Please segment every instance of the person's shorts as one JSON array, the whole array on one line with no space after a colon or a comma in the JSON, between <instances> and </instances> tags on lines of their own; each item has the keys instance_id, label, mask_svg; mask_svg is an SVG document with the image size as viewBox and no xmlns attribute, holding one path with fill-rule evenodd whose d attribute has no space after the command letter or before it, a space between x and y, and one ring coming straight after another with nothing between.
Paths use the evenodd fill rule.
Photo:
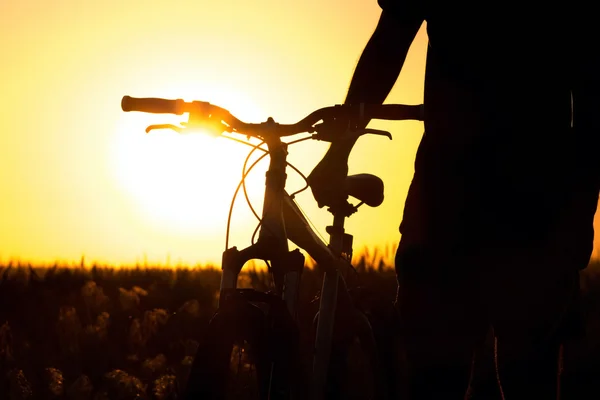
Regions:
<instances>
[{"instance_id":1,"label":"person's shorts","mask_svg":"<svg viewBox=\"0 0 600 400\"><path fill-rule=\"evenodd\" d=\"M579 271L587 266L593 247L593 221L598 201L598 188L594 185L580 185L578 190L563 194L560 200L534 192L528 196L526 189L513 198L509 193L499 193L492 197L494 185L478 184L486 178L458 164L446 163L445 168L423 157L422 149L417 157L416 170L405 205L404 216L400 229L402 235L396 257L396 270L399 284L398 300L403 319L416 348L419 341L437 357L453 348L460 353L462 341L466 347L483 335L490 323L498 336L526 339L534 342L555 331L577 299L579 291Z\"/></svg>"}]
</instances>

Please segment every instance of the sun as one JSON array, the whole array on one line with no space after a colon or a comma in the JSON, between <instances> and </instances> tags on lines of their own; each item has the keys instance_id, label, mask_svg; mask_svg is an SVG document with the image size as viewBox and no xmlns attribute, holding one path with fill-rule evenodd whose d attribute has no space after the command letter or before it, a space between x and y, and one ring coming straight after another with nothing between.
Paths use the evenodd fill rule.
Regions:
<instances>
[{"instance_id":1,"label":"sun","mask_svg":"<svg viewBox=\"0 0 600 400\"><path fill-rule=\"evenodd\" d=\"M241 168L250 148L222 137L214 137L202 132L179 134L171 130L158 130L145 134L146 126L158 123L176 123L187 120L187 116L157 115L133 112L127 113L122 112L116 132L113 148L112 167L114 175L122 190L133 203L136 210L146 221L161 230L185 235L192 234L210 234L224 229L233 193L242 176ZM232 94L226 95L221 88L216 100L206 96L206 88L202 89L205 94L202 98L189 92L171 95L159 94L153 97L178 98L207 101L228 109L235 115L249 122L260 121L260 111L247 100ZM248 185L262 184L257 179L264 178L264 174L254 174L247 180Z\"/></svg>"}]
</instances>

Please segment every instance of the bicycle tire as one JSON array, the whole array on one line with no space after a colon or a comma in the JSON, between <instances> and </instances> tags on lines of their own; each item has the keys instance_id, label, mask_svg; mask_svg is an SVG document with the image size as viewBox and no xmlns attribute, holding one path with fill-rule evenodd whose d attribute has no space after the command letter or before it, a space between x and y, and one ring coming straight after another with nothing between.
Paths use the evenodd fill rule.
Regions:
<instances>
[{"instance_id":1,"label":"bicycle tire","mask_svg":"<svg viewBox=\"0 0 600 400\"><path fill-rule=\"evenodd\" d=\"M401 338L401 329L398 311L393 301L378 290L364 286L355 288L350 293L356 308L360 309L367 317L370 323L379 356L380 384L384 393L382 398L399 399L407 397L406 387L407 379L406 361Z\"/></svg>"},{"instance_id":2,"label":"bicycle tire","mask_svg":"<svg viewBox=\"0 0 600 400\"><path fill-rule=\"evenodd\" d=\"M387 398L386 382L382 367L382 359L379 354L378 347L366 315L359 310L355 311L363 320L361 324L336 321L335 325L329 363L329 367L323 395L323 399L354 399L358 400L373 399L382 400ZM314 320L314 328L318 319L318 312Z\"/></svg>"},{"instance_id":3,"label":"bicycle tire","mask_svg":"<svg viewBox=\"0 0 600 400\"><path fill-rule=\"evenodd\" d=\"M271 319L263 309L250 302L240 301L225 306L218 310L211 320L203 340L198 350L191 370L183 399L188 400L211 399L215 400L236 399L289 399L293 393L301 391L299 383L297 356L293 348L295 337L287 332L282 332L280 321ZM242 369L244 374L250 373L250 377L246 376L240 377L233 373L239 373L240 361L237 362L238 371L234 371L236 361L233 356L236 349L244 352Z\"/></svg>"}]
</instances>

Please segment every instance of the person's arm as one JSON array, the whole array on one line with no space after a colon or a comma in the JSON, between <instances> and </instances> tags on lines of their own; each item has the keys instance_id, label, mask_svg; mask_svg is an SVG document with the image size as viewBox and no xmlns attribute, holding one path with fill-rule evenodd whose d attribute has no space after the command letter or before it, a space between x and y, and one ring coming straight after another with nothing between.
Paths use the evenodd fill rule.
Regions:
<instances>
[{"instance_id":1,"label":"person's arm","mask_svg":"<svg viewBox=\"0 0 600 400\"><path fill-rule=\"evenodd\" d=\"M347 104L367 103L380 104L385 100L395 83L400 73L410 47L423 21L422 16L410 9L403 10L399 9L389 9L384 8L376 28L362 53L353 75L345 102Z\"/></svg>"},{"instance_id":2,"label":"person's arm","mask_svg":"<svg viewBox=\"0 0 600 400\"><path fill-rule=\"evenodd\" d=\"M423 21L419 15L411 10L401 11L396 4L400 0L388 0L387 4L383 4L385 0L379 0L383 10L376 28L372 36L364 49L354 73L346 99L345 104L356 104L361 103L382 104L394 85L401 70L410 46ZM340 190L348 173L348 157L358 137L351 135L346 135L343 139L334 141L323 158L307 178L315 199L320 207L338 205ZM344 133L348 125L348 121L331 121L329 128L339 134ZM364 120L357 128L365 128L369 120Z\"/></svg>"}]
</instances>

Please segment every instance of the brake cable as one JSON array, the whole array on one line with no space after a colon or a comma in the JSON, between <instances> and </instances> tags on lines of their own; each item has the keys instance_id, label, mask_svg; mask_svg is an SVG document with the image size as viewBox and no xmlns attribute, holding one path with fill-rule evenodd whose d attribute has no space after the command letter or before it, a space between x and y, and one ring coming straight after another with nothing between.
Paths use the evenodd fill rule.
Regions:
<instances>
[{"instance_id":1,"label":"brake cable","mask_svg":"<svg viewBox=\"0 0 600 400\"><path fill-rule=\"evenodd\" d=\"M251 244L255 244L254 239L262 222L260 217L253 207L249 198L244 179L243 185L243 189L246 201L250 209L259 222L252 236ZM260 158L255 161L257 163L268 154L268 150L259 147L266 142L263 140L262 142L252 149L246 158L243 167L242 176L248 176L245 175L246 167L251 155L255 150L259 149L265 152ZM296 194L301 192L305 190L309 187L307 178L300 170L290 163L286 161L286 164L299 174L304 180L306 184L303 188L295 192L290 197L293 199ZM303 138L289 142L287 145L295 144L312 138L312 135L307 137ZM252 168L255 164L253 164Z\"/></svg>"},{"instance_id":2,"label":"brake cable","mask_svg":"<svg viewBox=\"0 0 600 400\"><path fill-rule=\"evenodd\" d=\"M269 151L261 147L265 142L264 140L256 145L250 143L233 137L222 135L226 138L252 147L252 148L245 160L242 173L242 177L233 195L228 215L226 233L226 239L225 248L228 248L231 223L233 208L240 188L243 188L246 201L250 209L259 222L258 223L252 235L251 242L254 245L256 235L262 224L262 220L252 205L246 189L245 180L254 167L265 157L269 154ZM292 164L286 161L286 164L299 174L304 180L306 184L303 188L289 195L292 200L320 238L325 242L325 240L314 224L294 199L296 195L306 190L309 186L307 178L301 171ZM256 150L262 150L264 153L250 165L246 171L247 164L251 156ZM295 140L286 144L290 145L295 144L313 138L312 135L307 137ZM269 260L264 260L269 271L271 271L271 266ZM348 263L355 274L359 273L352 264Z\"/></svg>"},{"instance_id":3,"label":"brake cable","mask_svg":"<svg viewBox=\"0 0 600 400\"><path fill-rule=\"evenodd\" d=\"M266 142L263 140L250 151L247 156L244 162L242 169L242 175L244 178L246 171L246 167L249 160L251 156L255 150L260 149L264 151L264 154L256 160L256 164L258 162L268 154L269 154L268 150L262 149L261 146ZM251 211L260 223L261 219L260 217L253 207L249 198L245 181L245 179L242 179L242 186L245 198L248 205ZM252 239L252 245L254 242Z\"/></svg>"},{"instance_id":4,"label":"brake cable","mask_svg":"<svg viewBox=\"0 0 600 400\"><path fill-rule=\"evenodd\" d=\"M269 151L260 147L260 146L266 142L264 140L260 143L256 145L228 136L222 136L227 138L253 147L246 158L243 167L241 180L234 193L229 210L227 222L226 237L225 249L228 248L230 230L233 208L237 195L241 185L243 188L245 198L250 209L255 216L259 221L252 235L251 242L253 245L255 242L255 237L262 224L262 219L260 218L252 205L246 190L245 180L250 172L265 156L269 154ZM252 163L252 165L246 170L247 164L253 152L258 149L261 150L265 153ZM306 182L306 187L297 192L305 190L308 186L308 181L305 175L298 169L290 163L285 163L298 173ZM308 136L308 137L289 142L288 145L294 144L312 138L312 136ZM269 260L264 260L269 271L271 271L271 266Z\"/></svg>"},{"instance_id":5,"label":"brake cable","mask_svg":"<svg viewBox=\"0 0 600 400\"><path fill-rule=\"evenodd\" d=\"M238 193L244 182L246 177L255 165L263 158L268 154L268 150L260 149L266 152L259 159L254 162L251 166L242 176L242 178L234 192L231 202L227 220L225 247L226 251L229 247L229 240L230 230L233 208ZM253 145L247 142L226 136L223 136L247 145L251 146L255 148L259 148L258 145Z\"/></svg>"},{"instance_id":6,"label":"brake cable","mask_svg":"<svg viewBox=\"0 0 600 400\"><path fill-rule=\"evenodd\" d=\"M248 155L244 164L244 170L252 153L256 150L261 150L265 153L259 157L247 170L243 171L242 177L234 193L231 203L228 215L226 232L225 249L228 249L229 245L229 239L233 207L239 191L243 185L246 200L251 210L259 222L252 239L253 244L254 242L254 238L258 229L261 225L262 221L254 209L247 194L245 186L245 180L250 172L265 156L269 154L269 151L260 147L265 142L263 141L256 145L224 134L222 137L244 144L253 148ZM307 189L308 187L307 177L297 168L287 161L286 164L299 174L307 183L306 186L299 191L295 192L296 194ZM312 135L307 137L295 140L287 143L289 145L298 143L305 140L312 139Z\"/></svg>"}]
</instances>

